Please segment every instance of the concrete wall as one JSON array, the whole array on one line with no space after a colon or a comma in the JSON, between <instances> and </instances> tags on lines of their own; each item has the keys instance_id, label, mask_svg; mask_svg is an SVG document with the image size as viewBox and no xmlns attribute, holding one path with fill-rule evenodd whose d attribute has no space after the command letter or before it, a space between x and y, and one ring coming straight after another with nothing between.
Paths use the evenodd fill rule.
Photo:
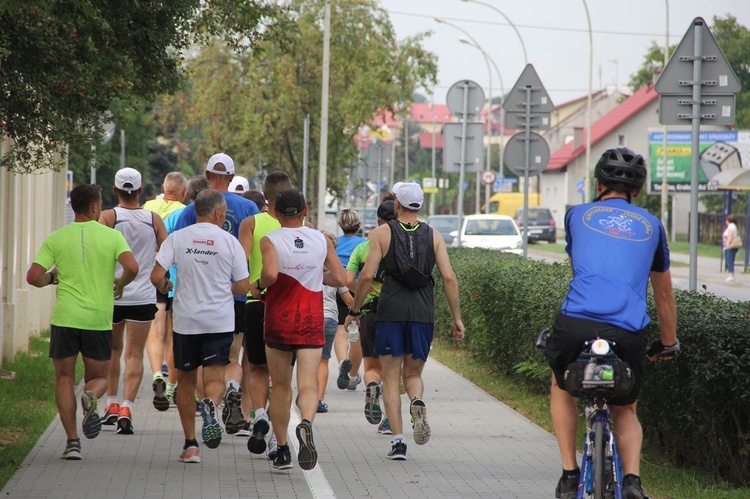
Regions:
<instances>
[{"instance_id":1,"label":"concrete wall","mask_svg":"<svg viewBox=\"0 0 750 499\"><path fill-rule=\"evenodd\" d=\"M39 289L29 286L25 281L26 272L46 236L65 223L66 193L65 172L38 171L32 174L16 174L0 168L0 298L2 302L0 309L0 357L3 361L13 359L18 352L27 351L30 337L48 328L55 298L54 286ZM0 137L0 156L4 155L11 145Z\"/></svg>"}]
</instances>

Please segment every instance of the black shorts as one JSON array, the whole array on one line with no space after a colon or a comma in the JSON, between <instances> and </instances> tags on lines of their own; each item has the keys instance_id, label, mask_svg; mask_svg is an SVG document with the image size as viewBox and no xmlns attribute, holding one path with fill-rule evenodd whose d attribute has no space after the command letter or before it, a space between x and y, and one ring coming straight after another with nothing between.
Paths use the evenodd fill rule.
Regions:
<instances>
[{"instance_id":1,"label":"black shorts","mask_svg":"<svg viewBox=\"0 0 750 499\"><path fill-rule=\"evenodd\" d=\"M375 345L377 312L369 312L360 318L360 341L363 357L374 358L379 357L374 352Z\"/></svg>"},{"instance_id":2,"label":"black shorts","mask_svg":"<svg viewBox=\"0 0 750 499\"><path fill-rule=\"evenodd\" d=\"M225 366L229 364L229 355L234 335L234 332L195 334L184 334L174 331L173 340L174 366L184 372L189 372L200 366L220 365Z\"/></svg>"},{"instance_id":3,"label":"black shorts","mask_svg":"<svg viewBox=\"0 0 750 499\"><path fill-rule=\"evenodd\" d=\"M78 355L79 352L84 357L99 361L111 360L112 345L113 339L112 330L98 331L85 330L51 325L51 333L49 357L53 359L62 359Z\"/></svg>"},{"instance_id":4,"label":"black shorts","mask_svg":"<svg viewBox=\"0 0 750 499\"><path fill-rule=\"evenodd\" d=\"M633 389L627 397L618 397L608 401L610 405L622 406L631 404L637 401L640 391L645 371L648 333L647 329L636 332L627 331L611 325L585 319L558 314L553 327L553 331L546 344L544 354L547 359L556 379L558 385L561 389L565 389L564 374L569 364L576 361L586 341L598 338L606 339L614 342L613 351L622 360L628 363L632 371L634 380Z\"/></svg>"},{"instance_id":5,"label":"black shorts","mask_svg":"<svg viewBox=\"0 0 750 499\"><path fill-rule=\"evenodd\" d=\"M262 301L249 300L245 305L246 317L246 332L244 336L244 345L245 353L250 364L257 365L263 365L267 364L264 336L264 327L265 305Z\"/></svg>"},{"instance_id":6,"label":"black shorts","mask_svg":"<svg viewBox=\"0 0 750 499\"><path fill-rule=\"evenodd\" d=\"M235 328L235 333L244 333L246 330L246 302L234 301Z\"/></svg>"},{"instance_id":7,"label":"black shorts","mask_svg":"<svg viewBox=\"0 0 750 499\"><path fill-rule=\"evenodd\" d=\"M149 322L153 320L158 309L155 304L148 304L146 305L115 305L113 315L113 324L118 324L123 321L142 322Z\"/></svg>"},{"instance_id":8,"label":"black shorts","mask_svg":"<svg viewBox=\"0 0 750 499\"><path fill-rule=\"evenodd\" d=\"M172 307L173 298L169 297L168 294L164 294L160 293L157 289L156 294L156 302L159 303L165 303L166 305L165 310L169 311Z\"/></svg>"},{"instance_id":9,"label":"black shorts","mask_svg":"<svg viewBox=\"0 0 750 499\"><path fill-rule=\"evenodd\" d=\"M345 303L341 297L341 295L337 293L336 295L336 299L338 311L338 325L343 325L346 319L348 314L349 308ZM352 295L353 297L353 292Z\"/></svg>"}]
</instances>

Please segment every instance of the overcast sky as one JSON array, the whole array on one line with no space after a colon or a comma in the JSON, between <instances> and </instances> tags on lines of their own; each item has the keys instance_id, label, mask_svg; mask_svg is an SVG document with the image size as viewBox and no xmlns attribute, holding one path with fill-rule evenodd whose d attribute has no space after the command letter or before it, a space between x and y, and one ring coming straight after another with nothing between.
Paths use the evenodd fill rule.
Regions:
<instances>
[{"instance_id":1,"label":"overcast sky","mask_svg":"<svg viewBox=\"0 0 750 499\"><path fill-rule=\"evenodd\" d=\"M424 42L426 48L439 56L438 87L434 89L436 102L445 102L445 95L452 84L461 79L475 80L488 94L489 78L486 64L480 51L459 41L468 37L457 29L434 21L433 17L439 17L466 30L497 64L506 91L514 84L525 65L520 38L502 15L482 5L466 3L461 0L380 0L380 5L388 11L399 39L425 31L432 31L433 35ZM589 58L589 36L583 0L481 0L498 8L516 25L525 44L529 63L533 64L554 103L558 104L586 95L588 86ZM593 35L593 90L618 82L622 88L642 63L648 47L653 40L663 47L666 33L666 1L652 0L587 0ZM725 17L730 13L743 25L750 28L750 0L669 0L669 26L670 44L678 44L695 17L703 17L711 26L714 16ZM493 96L500 94L500 86L493 68Z\"/></svg>"}]
</instances>

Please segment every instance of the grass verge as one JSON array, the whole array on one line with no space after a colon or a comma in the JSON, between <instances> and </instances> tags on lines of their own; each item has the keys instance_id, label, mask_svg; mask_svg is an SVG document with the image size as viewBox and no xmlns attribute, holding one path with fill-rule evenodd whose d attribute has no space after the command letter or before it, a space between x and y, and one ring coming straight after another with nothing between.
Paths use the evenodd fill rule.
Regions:
<instances>
[{"instance_id":1,"label":"grass verge","mask_svg":"<svg viewBox=\"0 0 750 499\"><path fill-rule=\"evenodd\" d=\"M48 356L49 348L49 331L39 337L31 338L29 352L19 354L14 361L3 364L2 369L15 373L15 380L0 378L0 404L5 410L0 411L0 490L4 487L21 465L23 461L57 413L55 398L55 379L53 363ZM82 373L80 358L76 372L76 381L80 380Z\"/></svg>"},{"instance_id":2,"label":"grass verge","mask_svg":"<svg viewBox=\"0 0 750 499\"><path fill-rule=\"evenodd\" d=\"M549 396L540 395L522 384L506 376L494 372L491 367L478 362L466 350L435 338L430 355L437 360L515 410L531 421L549 432L553 433L549 412ZM654 499L698 498L703 499L737 499L750 497L750 489L732 489L728 484L721 482L710 476L690 470L679 469L656 449L644 447L642 454L641 474L648 493ZM579 425L579 434L584 424L582 419ZM582 432L578 440L582 440Z\"/></svg>"}]
</instances>

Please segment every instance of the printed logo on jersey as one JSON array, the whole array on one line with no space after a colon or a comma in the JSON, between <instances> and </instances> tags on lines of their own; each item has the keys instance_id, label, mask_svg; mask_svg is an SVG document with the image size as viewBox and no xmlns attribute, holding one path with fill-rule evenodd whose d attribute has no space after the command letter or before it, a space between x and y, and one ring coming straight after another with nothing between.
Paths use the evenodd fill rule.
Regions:
<instances>
[{"instance_id":1,"label":"printed logo on jersey","mask_svg":"<svg viewBox=\"0 0 750 499\"><path fill-rule=\"evenodd\" d=\"M299 236L295 238L294 243L295 247L299 249L301 249L304 247L304 243L302 239Z\"/></svg>"},{"instance_id":2,"label":"printed logo on jersey","mask_svg":"<svg viewBox=\"0 0 750 499\"><path fill-rule=\"evenodd\" d=\"M645 241L651 238L653 233L653 228L647 219L635 212L619 208L607 206L596 206L587 210L583 215L583 222L588 228L600 233L616 238L634 241Z\"/></svg>"}]
</instances>

